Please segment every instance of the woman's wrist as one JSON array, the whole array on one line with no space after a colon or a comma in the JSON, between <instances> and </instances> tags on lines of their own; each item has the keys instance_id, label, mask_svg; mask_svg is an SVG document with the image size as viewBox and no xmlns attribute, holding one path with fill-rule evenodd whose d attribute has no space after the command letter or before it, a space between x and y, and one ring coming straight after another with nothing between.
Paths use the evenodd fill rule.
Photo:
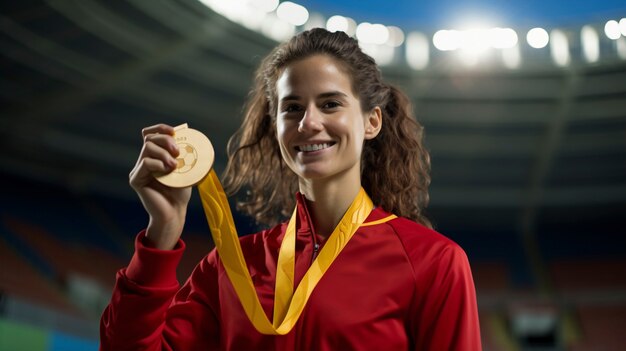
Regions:
<instances>
[{"instance_id":1,"label":"woman's wrist","mask_svg":"<svg viewBox=\"0 0 626 351\"><path fill-rule=\"evenodd\" d=\"M154 248L162 250L172 250L176 245L182 233L184 225L184 219L180 220L167 221L163 222L155 220L151 218L145 233L146 239L147 240L146 244Z\"/></svg>"}]
</instances>

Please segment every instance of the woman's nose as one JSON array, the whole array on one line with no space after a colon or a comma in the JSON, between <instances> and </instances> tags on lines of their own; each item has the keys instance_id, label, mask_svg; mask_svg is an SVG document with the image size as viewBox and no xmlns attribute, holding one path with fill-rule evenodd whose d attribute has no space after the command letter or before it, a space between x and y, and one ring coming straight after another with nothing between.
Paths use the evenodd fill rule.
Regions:
<instances>
[{"instance_id":1,"label":"woman's nose","mask_svg":"<svg viewBox=\"0 0 626 351\"><path fill-rule=\"evenodd\" d=\"M298 129L299 132L315 132L320 131L323 127L321 114L315 106L307 108L299 124Z\"/></svg>"}]
</instances>

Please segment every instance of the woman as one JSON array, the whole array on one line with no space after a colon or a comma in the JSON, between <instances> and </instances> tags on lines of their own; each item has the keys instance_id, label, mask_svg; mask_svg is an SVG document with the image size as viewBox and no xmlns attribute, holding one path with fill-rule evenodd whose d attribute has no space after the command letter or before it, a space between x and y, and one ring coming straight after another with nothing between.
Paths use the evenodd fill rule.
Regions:
<instances>
[{"instance_id":1,"label":"woman","mask_svg":"<svg viewBox=\"0 0 626 351\"><path fill-rule=\"evenodd\" d=\"M316 29L300 34L275 49L260 66L242 127L231 142L225 184L230 193L245 190L248 196L239 207L263 223L274 224L294 208L295 242L293 288L308 278L308 270L338 229L361 195L368 193L374 206L317 283L307 300L300 303L303 310L285 335L261 334L245 313L217 252L213 251L203 259L180 290L174 273L185 246L181 238L190 189L170 189L155 181L152 173L173 171L177 152L171 126L159 125L144 129L144 146L129 179L150 217L148 228L136 238L136 251L128 267L119 271L113 297L101 320L102 350L481 350L474 286L466 256L458 245L433 230L422 212L428 200L429 157L422 143L422 128L412 117L407 97L397 89L384 83L375 61L361 51L356 41L343 33ZM268 319L284 317L273 302L281 242L289 230L287 221L259 233L241 238L240 243L259 301Z\"/></svg>"}]
</instances>

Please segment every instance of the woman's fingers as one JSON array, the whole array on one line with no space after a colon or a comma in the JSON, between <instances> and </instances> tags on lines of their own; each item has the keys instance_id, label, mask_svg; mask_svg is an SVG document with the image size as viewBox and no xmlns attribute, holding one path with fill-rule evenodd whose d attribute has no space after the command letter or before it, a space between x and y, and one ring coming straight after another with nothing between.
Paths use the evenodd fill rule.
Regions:
<instances>
[{"instance_id":1,"label":"woman's fingers","mask_svg":"<svg viewBox=\"0 0 626 351\"><path fill-rule=\"evenodd\" d=\"M142 129L142 137L145 137L150 134L160 134L173 135L174 133L174 127L170 126L171 125L163 124L161 124L163 123L151 126Z\"/></svg>"},{"instance_id":2,"label":"woman's fingers","mask_svg":"<svg viewBox=\"0 0 626 351\"><path fill-rule=\"evenodd\" d=\"M168 171L172 170L177 166L177 162L175 158L171 153L171 152L158 145L150 141L145 143L143 148L141 152L139 160L150 159L156 160L162 163L163 167Z\"/></svg>"},{"instance_id":3,"label":"woman's fingers","mask_svg":"<svg viewBox=\"0 0 626 351\"><path fill-rule=\"evenodd\" d=\"M144 145L151 143L155 144L161 148L168 151L170 155L174 157L178 156L179 152L178 147L175 142L175 140L172 135L158 134L149 134L144 137Z\"/></svg>"},{"instance_id":4,"label":"woman's fingers","mask_svg":"<svg viewBox=\"0 0 626 351\"><path fill-rule=\"evenodd\" d=\"M133 187L140 188L150 183L155 172L162 173L168 173L176 169L177 165L176 156L178 156L179 152L174 139L171 135L165 134L149 133L144 135L144 143L136 164L130 174L130 182ZM169 126L163 125L159 125L151 127L145 128L144 131L166 131Z\"/></svg>"}]
</instances>

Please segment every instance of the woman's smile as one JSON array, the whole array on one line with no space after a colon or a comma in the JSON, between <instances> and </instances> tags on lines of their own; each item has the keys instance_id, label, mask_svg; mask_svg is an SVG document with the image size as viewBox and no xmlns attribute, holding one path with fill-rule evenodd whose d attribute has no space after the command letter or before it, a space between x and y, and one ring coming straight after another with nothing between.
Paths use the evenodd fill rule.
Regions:
<instances>
[{"instance_id":1,"label":"woman's smile","mask_svg":"<svg viewBox=\"0 0 626 351\"><path fill-rule=\"evenodd\" d=\"M303 153L304 154L315 154L322 151L327 149L335 145L335 142L311 142L313 143L309 143L296 146L295 149L299 152Z\"/></svg>"}]
</instances>

